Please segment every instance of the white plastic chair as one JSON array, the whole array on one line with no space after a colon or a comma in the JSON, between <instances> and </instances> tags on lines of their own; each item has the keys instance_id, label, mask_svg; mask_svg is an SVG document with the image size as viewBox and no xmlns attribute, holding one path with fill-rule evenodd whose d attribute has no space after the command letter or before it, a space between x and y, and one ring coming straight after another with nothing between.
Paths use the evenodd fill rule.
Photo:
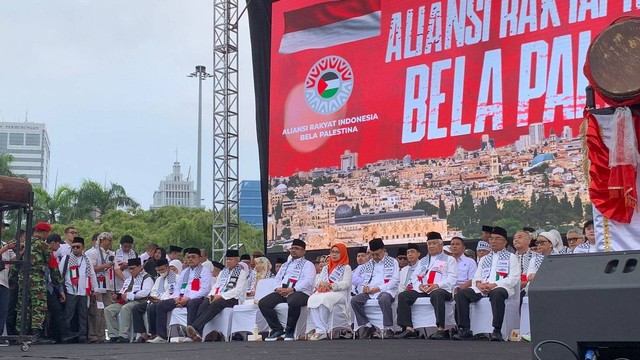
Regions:
<instances>
[{"instance_id":1,"label":"white plastic chair","mask_svg":"<svg viewBox=\"0 0 640 360\"><path fill-rule=\"evenodd\" d=\"M471 330L474 334L485 333L493 333L493 328L492 324L493 316L490 301L488 297L485 297L474 303L470 304L470 310ZM519 307L520 297L519 293L520 289L520 282L517 282L516 287L513 288L514 294L505 300L505 313L501 330L503 339L507 340L513 329L518 329L520 322Z\"/></svg>"},{"instance_id":2,"label":"white plastic chair","mask_svg":"<svg viewBox=\"0 0 640 360\"><path fill-rule=\"evenodd\" d=\"M384 330L383 319L383 315L377 298L373 299L369 299L365 304L365 313L369 321L372 325L380 330ZM395 298L392 304L393 323L393 327L396 331L400 329L397 325L397 302ZM354 330L358 330L361 326L366 324L357 324L357 317L353 315L354 326ZM383 334L384 334L384 331L379 331Z\"/></svg>"},{"instance_id":3,"label":"white plastic chair","mask_svg":"<svg viewBox=\"0 0 640 360\"><path fill-rule=\"evenodd\" d=\"M259 280L256 286L256 291L254 299L255 304L240 304L233 307L233 318L230 333L232 335L238 332L252 332L257 324L259 332L269 331L268 324L258 309L257 302L265 296L271 293L275 287L275 282L273 278Z\"/></svg>"},{"instance_id":4,"label":"white plastic chair","mask_svg":"<svg viewBox=\"0 0 640 360\"><path fill-rule=\"evenodd\" d=\"M202 336L204 340L209 333L215 331L219 332L222 334L225 341L229 341L231 334L231 326L233 319L233 308L224 308L221 312L205 325Z\"/></svg>"},{"instance_id":5,"label":"white plastic chair","mask_svg":"<svg viewBox=\"0 0 640 360\"><path fill-rule=\"evenodd\" d=\"M170 342L172 341L172 337L174 337L170 328L174 325L178 325L185 326L187 325L187 309L182 307L180 308L176 308L171 311L168 315L169 317L167 335L168 333L168 337L167 341ZM180 337L178 337L178 341L180 342ZM184 340L184 338L181 339Z\"/></svg>"},{"instance_id":6,"label":"white plastic chair","mask_svg":"<svg viewBox=\"0 0 640 360\"><path fill-rule=\"evenodd\" d=\"M350 302L351 297L349 293L346 299L344 299L335 304L331 313L332 315L329 321L329 338L333 340L335 329L344 329L351 330L352 320ZM314 330L315 330L315 325L309 311L307 318L306 329L307 334Z\"/></svg>"},{"instance_id":7,"label":"white plastic chair","mask_svg":"<svg viewBox=\"0 0 640 360\"><path fill-rule=\"evenodd\" d=\"M426 337L426 328L433 328L437 327L436 322L435 312L429 297L417 298L411 309L413 327L420 330ZM445 329L449 329L456 326L455 317L455 301L447 301L445 308Z\"/></svg>"}]
</instances>

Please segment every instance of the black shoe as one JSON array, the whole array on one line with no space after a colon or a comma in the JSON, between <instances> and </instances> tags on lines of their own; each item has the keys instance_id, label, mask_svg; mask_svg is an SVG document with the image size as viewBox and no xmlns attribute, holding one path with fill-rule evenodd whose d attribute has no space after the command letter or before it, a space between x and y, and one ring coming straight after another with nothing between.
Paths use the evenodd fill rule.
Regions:
<instances>
[{"instance_id":1,"label":"black shoe","mask_svg":"<svg viewBox=\"0 0 640 360\"><path fill-rule=\"evenodd\" d=\"M458 331L453 337L454 340L472 340L473 338L473 334L471 330L465 329L459 329Z\"/></svg>"},{"instance_id":2,"label":"black shoe","mask_svg":"<svg viewBox=\"0 0 640 360\"><path fill-rule=\"evenodd\" d=\"M429 338L429 339L436 340L444 340L449 338L449 333L444 330L437 330L435 333L430 335Z\"/></svg>"},{"instance_id":3,"label":"black shoe","mask_svg":"<svg viewBox=\"0 0 640 360\"><path fill-rule=\"evenodd\" d=\"M42 330L37 330L33 332L33 339L32 344L55 344L55 341L50 339L45 338Z\"/></svg>"},{"instance_id":4,"label":"black shoe","mask_svg":"<svg viewBox=\"0 0 640 360\"><path fill-rule=\"evenodd\" d=\"M285 333L284 330L273 330L265 340L266 341L275 341L282 337Z\"/></svg>"},{"instance_id":5,"label":"black shoe","mask_svg":"<svg viewBox=\"0 0 640 360\"><path fill-rule=\"evenodd\" d=\"M116 336L115 337L111 337L109 340L109 343L115 343L119 342L120 338L121 337Z\"/></svg>"},{"instance_id":6,"label":"black shoe","mask_svg":"<svg viewBox=\"0 0 640 360\"><path fill-rule=\"evenodd\" d=\"M120 343L129 343L129 339L124 337L119 337L117 341L115 342Z\"/></svg>"},{"instance_id":7,"label":"black shoe","mask_svg":"<svg viewBox=\"0 0 640 360\"><path fill-rule=\"evenodd\" d=\"M413 331L407 330L405 330L399 334L394 337L397 339L417 339L418 337L418 332L414 330Z\"/></svg>"},{"instance_id":8,"label":"black shoe","mask_svg":"<svg viewBox=\"0 0 640 360\"><path fill-rule=\"evenodd\" d=\"M494 329L494 330L490 336L490 340L493 341L504 341L500 330Z\"/></svg>"},{"instance_id":9,"label":"black shoe","mask_svg":"<svg viewBox=\"0 0 640 360\"><path fill-rule=\"evenodd\" d=\"M382 330L383 338L386 339L393 339L394 337L394 331L392 329L388 329L386 330Z\"/></svg>"},{"instance_id":10,"label":"black shoe","mask_svg":"<svg viewBox=\"0 0 640 360\"><path fill-rule=\"evenodd\" d=\"M364 327L360 328L358 332L359 334L359 338L363 340L365 340L372 339L376 331L375 332L375 327L371 326L373 327Z\"/></svg>"}]
</instances>

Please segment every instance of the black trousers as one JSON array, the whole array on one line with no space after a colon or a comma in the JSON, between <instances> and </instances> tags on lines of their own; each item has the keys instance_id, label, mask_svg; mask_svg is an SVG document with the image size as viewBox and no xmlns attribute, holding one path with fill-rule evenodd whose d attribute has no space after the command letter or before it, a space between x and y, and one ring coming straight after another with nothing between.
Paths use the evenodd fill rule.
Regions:
<instances>
[{"instance_id":1,"label":"black trousers","mask_svg":"<svg viewBox=\"0 0 640 360\"><path fill-rule=\"evenodd\" d=\"M201 335L205 326L205 325L226 308L231 308L238 304L238 300L234 298L226 300L222 299L210 303L208 299L205 299L199 307L195 321L190 325L198 331Z\"/></svg>"},{"instance_id":2,"label":"black trousers","mask_svg":"<svg viewBox=\"0 0 640 360\"><path fill-rule=\"evenodd\" d=\"M157 324L156 320L157 316L157 309L158 303L150 303L147 308L146 312L148 321L148 328L149 326L148 333L151 335L157 335Z\"/></svg>"},{"instance_id":3,"label":"black trousers","mask_svg":"<svg viewBox=\"0 0 640 360\"><path fill-rule=\"evenodd\" d=\"M482 294L476 293L472 288L468 288L458 291L455 296L456 306L455 316L457 325L463 329L470 329L470 316L469 305L474 302L476 302L483 298ZM493 317L492 325L495 330L501 330L505 312L505 300L509 297L506 289L499 287L495 287L489 294L489 298L491 305Z\"/></svg>"},{"instance_id":4,"label":"black trousers","mask_svg":"<svg viewBox=\"0 0 640 360\"><path fill-rule=\"evenodd\" d=\"M157 303L156 312L156 329L158 336L167 339L167 314L176 308L175 299L167 299ZM187 325L191 325L196 318L199 307L205 298L195 298L189 300L186 307L187 311Z\"/></svg>"},{"instance_id":5,"label":"black trousers","mask_svg":"<svg viewBox=\"0 0 640 360\"><path fill-rule=\"evenodd\" d=\"M451 293L443 289L436 289L429 294L425 293L421 293L411 290L401 292L398 296L397 323L399 326L406 327L413 327L411 309L412 306L418 298L429 297L435 313L436 319L436 326L439 328L443 328L445 324L445 318L446 302L451 301L452 297Z\"/></svg>"},{"instance_id":6,"label":"black trousers","mask_svg":"<svg viewBox=\"0 0 640 360\"><path fill-rule=\"evenodd\" d=\"M288 306L288 311L287 322L285 331L292 332L295 330L296 326L302 307L306 306L309 295L301 292L294 292L285 298L274 291L260 300L258 304L260 310L272 331L282 331L283 329L281 324L278 319L276 310L274 309L278 304L287 302Z\"/></svg>"},{"instance_id":7,"label":"black trousers","mask_svg":"<svg viewBox=\"0 0 640 360\"><path fill-rule=\"evenodd\" d=\"M47 336L58 341L62 341L62 336L65 332L64 305L60 301L58 292L54 289L53 294L46 290L47 302L47 310L49 317L49 325L48 332Z\"/></svg>"},{"instance_id":8,"label":"black trousers","mask_svg":"<svg viewBox=\"0 0 640 360\"><path fill-rule=\"evenodd\" d=\"M144 321L145 313L146 315L148 305L147 302L141 302L134 306L132 310L132 314L133 332L142 334L147 333ZM151 323L149 323L149 327L151 327Z\"/></svg>"},{"instance_id":9,"label":"black trousers","mask_svg":"<svg viewBox=\"0 0 640 360\"><path fill-rule=\"evenodd\" d=\"M64 312L64 320L65 334L69 336L72 332L72 320L77 318L78 336L80 340L86 340L88 337L88 309L87 305L89 300L88 300L87 296L78 296L67 293L66 298Z\"/></svg>"}]
</instances>

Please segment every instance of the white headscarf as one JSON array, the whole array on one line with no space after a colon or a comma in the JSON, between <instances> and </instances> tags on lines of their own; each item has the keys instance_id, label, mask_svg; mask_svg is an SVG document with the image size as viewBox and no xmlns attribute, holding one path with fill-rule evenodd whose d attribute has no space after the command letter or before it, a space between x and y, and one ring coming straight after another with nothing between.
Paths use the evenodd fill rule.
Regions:
<instances>
[{"instance_id":1,"label":"white headscarf","mask_svg":"<svg viewBox=\"0 0 640 360\"><path fill-rule=\"evenodd\" d=\"M560 234L557 230L553 229L553 230L541 232L539 235L544 237L548 239L551 243L554 249L559 252L563 247L563 244L562 239Z\"/></svg>"}]
</instances>

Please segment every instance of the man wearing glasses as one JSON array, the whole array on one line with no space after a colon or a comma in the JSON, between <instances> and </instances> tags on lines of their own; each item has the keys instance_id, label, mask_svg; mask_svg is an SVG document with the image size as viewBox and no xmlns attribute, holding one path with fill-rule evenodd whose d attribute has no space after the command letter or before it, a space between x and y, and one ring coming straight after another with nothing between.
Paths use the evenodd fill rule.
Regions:
<instances>
[{"instance_id":1,"label":"man wearing glasses","mask_svg":"<svg viewBox=\"0 0 640 360\"><path fill-rule=\"evenodd\" d=\"M60 248L56 251L56 255L59 260L68 255L72 252L72 246L74 238L78 236L78 230L73 227L67 227L64 231L64 242L60 246Z\"/></svg>"},{"instance_id":2,"label":"man wearing glasses","mask_svg":"<svg viewBox=\"0 0 640 360\"><path fill-rule=\"evenodd\" d=\"M140 258L133 258L126 261L130 275L124 282L122 287L117 294L113 295L112 300L115 302L106 307L104 311L106 324L111 342L128 343L128 332L131 326L133 316L132 315L134 307L147 299L154 284L152 277L143 270ZM120 322L117 317L120 313Z\"/></svg>"},{"instance_id":3,"label":"man wearing glasses","mask_svg":"<svg viewBox=\"0 0 640 360\"><path fill-rule=\"evenodd\" d=\"M84 343L88 342L88 331L87 327L88 311L88 297L92 295L94 288L97 284L96 275L89 259L83 254L84 248L84 239L80 237L74 237L71 247L72 252L62 258L59 264L59 268L63 278L66 294L66 304L64 310L64 330L63 340L68 341L77 336L79 341ZM71 327L71 320L77 315L78 333L73 333Z\"/></svg>"},{"instance_id":4,"label":"man wearing glasses","mask_svg":"<svg viewBox=\"0 0 640 360\"><path fill-rule=\"evenodd\" d=\"M299 239L294 239L290 248L291 259L282 265L275 278L275 283L277 286L272 293L261 299L258 304L260 311L268 323L271 330L270 334L264 341L273 341L277 340L283 336L285 341L295 341L294 334L297 323L300 316L301 308L307 305L307 301L313 290L316 273L315 268L313 263L305 259L304 255L306 251L306 243ZM278 318L275 308L277 305L284 302L288 303L287 325L283 328Z\"/></svg>"},{"instance_id":5,"label":"man wearing glasses","mask_svg":"<svg viewBox=\"0 0 640 360\"><path fill-rule=\"evenodd\" d=\"M469 307L471 303L479 301L484 297L489 297L493 315L492 325L494 329L490 337L492 341L503 341L501 330L505 312L505 300L511 296L515 296L514 289L521 279L521 272L517 256L506 250L507 242L507 231L500 227L493 227L489 242L492 251L479 260L479 265L472 280L473 287L461 290L455 294L456 308L456 319L459 329L458 333L454 335L453 340L470 340L474 337L470 327L470 312Z\"/></svg>"},{"instance_id":6,"label":"man wearing glasses","mask_svg":"<svg viewBox=\"0 0 640 360\"><path fill-rule=\"evenodd\" d=\"M590 247L582 233L581 229L577 228L571 228L567 233L567 240L568 246L566 249L566 253L574 254L581 253L590 253Z\"/></svg>"}]
</instances>

